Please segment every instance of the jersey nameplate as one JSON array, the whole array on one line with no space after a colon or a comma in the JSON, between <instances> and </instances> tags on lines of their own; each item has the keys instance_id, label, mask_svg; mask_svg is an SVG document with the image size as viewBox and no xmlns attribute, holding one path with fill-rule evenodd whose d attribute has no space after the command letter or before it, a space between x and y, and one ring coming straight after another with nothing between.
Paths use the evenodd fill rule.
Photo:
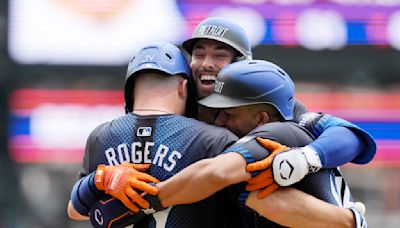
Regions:
<instances>
[{"instance_id":1,"label":"jersey nameplate","mask_svg":"<svg viewBox=\"0 0 400 228\"><path fill-rule=\"evenodd\" d=\"M108 165L116 165L124 163L147 164L152 164L161 167L167 171L172 171L176 165L178 160L182 158L182 154L178 151L169 148L168 146L161 144L157 148L153 148L155 144L154 142L147 141L143 143L136 141L129 146L125 143L119 144L116 148L110 147L104 152L108 162ZM156 149L156 151L153 159L150 158L150 150Z\"/></svg>"}]
</instances>

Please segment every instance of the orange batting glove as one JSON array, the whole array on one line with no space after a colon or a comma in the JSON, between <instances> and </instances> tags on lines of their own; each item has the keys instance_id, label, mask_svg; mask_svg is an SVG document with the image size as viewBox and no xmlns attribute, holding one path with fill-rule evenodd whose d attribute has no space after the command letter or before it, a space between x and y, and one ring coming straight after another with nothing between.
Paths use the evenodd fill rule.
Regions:
<instances>
[{"instance_id":1,"label":"orange batting glove","mask_svg":"<svg viewBox=\"0 0 400 228\"><path fill-rule=\"evenodd\" d=\"M127 163L115 166L111 166L99 165L96 171L95 178L95 184L97 189L103 190L108 194L118 199L129 209L134 212L137 212L141 209L136 205L133 202L137 203L140 207L146 209L150 207L149 203L138 195L137 196L133 195L129 196L125 193L125 189L130 188L130 183L134 180L138 183L155 183L160 182L156 178L148 174L139 171L134 168L136 164L125 164ZM158 191L156 187L149 185L144 184L140 190L153 193ZM131 199L128 197L132 197Z\"/></svg>"},{"instance_id":2,"label":"orange batting glove","mask_svg":"<svg viewBox=\"0 0 400 228\"><path fill-rule=\"evenodd\" d=\"M248 164L246 167L246 172L262 171L254 177L247 181L246 190L249 191L261 190L258 194L258 198L264 198L266 197L279 188L279 185L275 183L271 167L272 162L275 156L279 153L289 150L290 148L284 145L282 145L274 141L257 137L256 139L258 143L268 150L270 151L270 155L262 160Z\"/></svg>"}]
</instances>

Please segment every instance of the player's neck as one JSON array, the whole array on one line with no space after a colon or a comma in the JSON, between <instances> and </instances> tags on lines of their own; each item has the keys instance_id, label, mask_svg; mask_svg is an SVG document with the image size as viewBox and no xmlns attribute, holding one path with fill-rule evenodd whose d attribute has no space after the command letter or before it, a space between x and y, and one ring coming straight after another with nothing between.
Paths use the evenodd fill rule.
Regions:
<instances>
[{"instance_id":1,"label":"player's neck","mask_svg":"<svg viewBox=\"0 0 400 228\"><path fill-rule=\"evenodd\" d=\"M140 115L161 115L170 114L174 114L174 113L170 111L157 108L135 108L133 111L133 113Z\"/></svg>"},{"instance_id":2,"label":"player's neck","mask_svg":"<svg viewBox=\"0 0 400 228\"><path fill-rule=\"evenodd\" d=\"M135 100L134 103L133 108L133 112L136 114L142 115L173 114L179 115L183 114L182 111L182 106L184 107L185 106L181 103L184 102L177 99L167 99L157 98L159 99L149 98L151 99L141 100Z\"/></svg>"},{"instance_id":3,"label":"player's neck","mask_svg":"<svg viewBox=\"0 0 400 228\"><path fill-rule=\"evenodd\" d=\"M176 113L173 106L169 105L166 105L165 103L153 101L153 102L149 103L151 102L143 103L139 102L136 104L134 104L133 113L141 115L158 115L163 114L161 115L170 114L176 114Z\"/></svg>"}]
</instances>

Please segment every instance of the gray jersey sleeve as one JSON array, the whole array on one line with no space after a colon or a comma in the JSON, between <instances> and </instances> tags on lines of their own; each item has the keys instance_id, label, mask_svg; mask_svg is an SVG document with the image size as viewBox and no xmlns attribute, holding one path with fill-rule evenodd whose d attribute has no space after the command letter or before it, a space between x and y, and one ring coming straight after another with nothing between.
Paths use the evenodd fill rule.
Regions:
<instances>
[{"instance_id":1,"label":"gray jersey sleeve","mask_svg":"<svg viewBox=\"0 0 400 228\"><path fill-rule=\"evenodd\" d=\"M212 126L208 126L200 135L198 140L200 140L202 144L203 143L205 148L207 148L207 153L204 157L208 158L210 157L214 157L222 153L225 149L233 144L238 141L238 137L228 130L224 128Z\"/></svg>"},{"instance_id":2,"label":"gray jersey sleeve","mask_svg":"<svg viewBox=\"0 0 400 228\"><path fill-rule=\"evenodd\" d=\"M295 104L293 114L293 122L298 123L299 123L301 115L302 115L309 111L307 109L303 103L296 99L295 100Z\"/></svg>"},{"instance_id":3,"label":"gray jersey sleeve","mask_svg":"<svg viewBox=\"0 0 400 228\"><path fill-rule=\"evenodd\" d=\"M259 137L273 140L280 143L290 147L297 147L304 146L310 143L313 139L310 133L306 130L295 123L291 122L275 122L271 123L265 124L256 128L252 131L245 137L241 139L236 143L229 147L225 152L237 152L243 155L248 163L260 160L264 158L270 154L270 152L259 144L256 139L256 137Z\"/></svg>"}]
</instances>

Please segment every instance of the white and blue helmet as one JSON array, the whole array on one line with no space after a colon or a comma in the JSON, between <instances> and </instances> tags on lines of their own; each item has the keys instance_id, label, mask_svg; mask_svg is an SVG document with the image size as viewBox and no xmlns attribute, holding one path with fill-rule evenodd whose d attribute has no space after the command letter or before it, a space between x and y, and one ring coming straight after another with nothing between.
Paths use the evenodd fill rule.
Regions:
<instances>
[{"instance_id":1,"label":"white and blue helmet","mask_svg":"<svg viewBox=\"0 0 400 228\"><path fill-rule=\"evenodd\" d=\"M133 111L133 99L132 91L134 87L134 80L136 76L143 71L154 70L162 72L167 76L173 76L178 75L188 80L188 96L185 116L194 117L197 115L197 103L196 105L197 98L194 83L189 65L184 55L180 49L174 45L166 42L155 42L144 46L134 55L129 63L126 75L124 98L125 96L125 109L127 113Z\"/></svg>"},{"instance_id":2,"label":"white and blue helmet","mask_svg":"<svg viewBox=\"0 0 400 228\"><path fill-rule=\"evenodd\" d=\"M269 104L275 107L286 121L293 119L294 101L294 84L288 74L278 66L270 62L262 60L243 60L228 65L221 70L218 75L216 80L214 92L209 96L198 101L200 104L210 108L229 108L255 104Z\"/></svg>"}]
</instances>

